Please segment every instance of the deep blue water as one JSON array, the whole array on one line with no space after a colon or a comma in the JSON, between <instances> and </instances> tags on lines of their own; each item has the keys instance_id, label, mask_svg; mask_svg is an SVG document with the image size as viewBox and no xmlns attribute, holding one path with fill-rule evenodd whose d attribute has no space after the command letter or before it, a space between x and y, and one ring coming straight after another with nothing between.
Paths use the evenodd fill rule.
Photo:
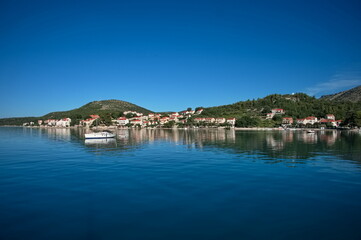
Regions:
<instances>
[{"instance_id":1,"label":"deep blue water","mask_svg":"<svg viewBox=\"0 0 361 240\"><path fill-rule=\"evenodd\" d=\"M102 140L84 141L82 131L61 129L0 128L0 239L361 239L361 134L345 132L319 132L315 134L300 132L256 132L221 130L129 130L117 131L117 140Z\"/></svg>"}]
</instances>

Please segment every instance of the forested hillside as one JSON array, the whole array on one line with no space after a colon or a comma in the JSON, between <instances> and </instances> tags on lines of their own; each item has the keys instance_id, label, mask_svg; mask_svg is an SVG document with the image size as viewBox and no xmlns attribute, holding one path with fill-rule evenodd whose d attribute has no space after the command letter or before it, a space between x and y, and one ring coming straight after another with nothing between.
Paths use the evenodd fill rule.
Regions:
<instances>
[{"instance_id":1,"label":"forested hillside","mask_svg":"<svg viewBox=\"0 0 361 240\"><path fill-rule=\"evenodd\" d=\"M361 102L354 103L348 102L335 102L311 97L303 93L298 93L296 94L282 95L276 94L270 95L264 98L255 100L241 101L233 104L214 107L205 108L201 116L226 117L234 117L239 118L245 116L257 116L259 117L264 116L274 108L283 108L286 112L284 116L296 118L304 118L308 116L314 116L319 118L323 117L327 114L334 114L337 119L345 119L350 112L361 110Z\"/></svg>"}]
</instances>

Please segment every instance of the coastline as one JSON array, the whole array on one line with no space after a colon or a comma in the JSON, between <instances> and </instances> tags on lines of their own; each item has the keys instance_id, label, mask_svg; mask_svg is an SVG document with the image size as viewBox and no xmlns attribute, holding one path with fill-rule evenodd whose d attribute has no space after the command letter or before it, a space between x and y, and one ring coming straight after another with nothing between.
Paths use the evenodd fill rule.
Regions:
<instances>
[{"instance_id":1,"label":"coastline","mask_svg":"<svg viewBox=\"0 0 361 240\"><path fill-rule=\"evenodd\" d=\"M160 129L183 130L232 130L232 129L236 131L307 131L312 130L317 132L320 131L356 131L360 129L331 129L309 128L290 128L286 129L280 128L274 127L276 128L267 128L253 127L249 128L241 127L235 127L228 129L223 127L213 128L209 128L205 127L207 128L140 128L143 129L153 129L151 130ZM114 130L137 129L135 128L126 127L124 128L119 128L115 126L101 126L90 128L83 127L79 126L61 127L53 126L36 126L6 125L2 125L1 127L17 127L30 128L53 129L75 129L79 128L91 130Z\"/></svg>"}]
</instances>

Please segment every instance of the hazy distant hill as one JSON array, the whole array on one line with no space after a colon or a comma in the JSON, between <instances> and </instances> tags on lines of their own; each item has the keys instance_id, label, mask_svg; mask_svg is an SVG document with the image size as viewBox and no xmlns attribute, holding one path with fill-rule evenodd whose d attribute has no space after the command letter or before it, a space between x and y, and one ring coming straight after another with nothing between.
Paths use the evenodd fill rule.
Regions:
<instances>
[{"instance_id":1,"label":"hazy distant hill","mask_svg":"<svg viewBox=\"0 0 361 240\"><path fill-rule=\"evenodd\" d=\"M322 96L321 99L325 100L336 101L346 101L357 102L361 101L361 84L360 86L341 92L335 94L327 95Z\"/></svg>"},{"instance_id":2,"label":"hazy distant hill","mask_svg":"<svg viewBox=\"0 0 361 240\"><path fill-rule=\"evenodd\" d=\"M94 101L84 105L82 107L68 111L56 112L52 112L45 115L41 118L57 119L65 117L69 117L81 115L83 117L91 114L112 113L120 113L126 111L134 111L146 114L153 112L149 110L128 102L119 100L103 100L101 101Z\"/></svg>"}]
</instances>

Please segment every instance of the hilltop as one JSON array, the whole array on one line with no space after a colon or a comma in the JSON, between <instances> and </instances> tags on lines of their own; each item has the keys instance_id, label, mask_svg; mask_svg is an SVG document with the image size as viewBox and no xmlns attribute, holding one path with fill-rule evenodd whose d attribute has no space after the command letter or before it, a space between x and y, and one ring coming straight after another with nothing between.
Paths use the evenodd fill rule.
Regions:
<instances>
[{"instance_id":1,"label":"hilltop","mask_svg":"<svg viewBox=\"0 0 361 240\"><path fill-rule=\"evenodd\" d=\"M360 86L344 91L334 94L327 95L321 96L321 98L320 99L332 101L345 101L356 102L360 102L361 100L361 84Z\"/></svg>"},{"instance_id":2,"label":"hilltop","mask_svg":"<svg viewBox=\"0 0 361 240\"><path fill-rule=\"evenodd\" d=\"M73 110L65 111L52 112L40 117L33 117L11 118L4 118L0 119L0 125L21 125L25 122L33 122L39 119L59 119L69 117L72 119L83 119L87 118L90 114L100 114L98 115L107 114L111 114L115 116L119 116L125 111L134 111L145 114L152 113L152 111L129 102L118 100L111 100L93 101Z\"/></svg>"},{"instance_id":3,"label":"hilltop","mask_svg":"<svg viewBox=\"0 0 361 240\"><path fill-rule=\"evenodd\" d=\"M104 100L100 101L94 101L84 105L79 108L67 111L53 112L47 114L40 118L47 119L53 119L51 118L57 119L66 117L79 116L83 118L92 114L104 114L106 113L119 114L125 111L134 111L145 114L151 113L153 112L149 110L129 102L118 100ZM77 118L79 117L74 117Z\"/></svg>"}]
</instances>

